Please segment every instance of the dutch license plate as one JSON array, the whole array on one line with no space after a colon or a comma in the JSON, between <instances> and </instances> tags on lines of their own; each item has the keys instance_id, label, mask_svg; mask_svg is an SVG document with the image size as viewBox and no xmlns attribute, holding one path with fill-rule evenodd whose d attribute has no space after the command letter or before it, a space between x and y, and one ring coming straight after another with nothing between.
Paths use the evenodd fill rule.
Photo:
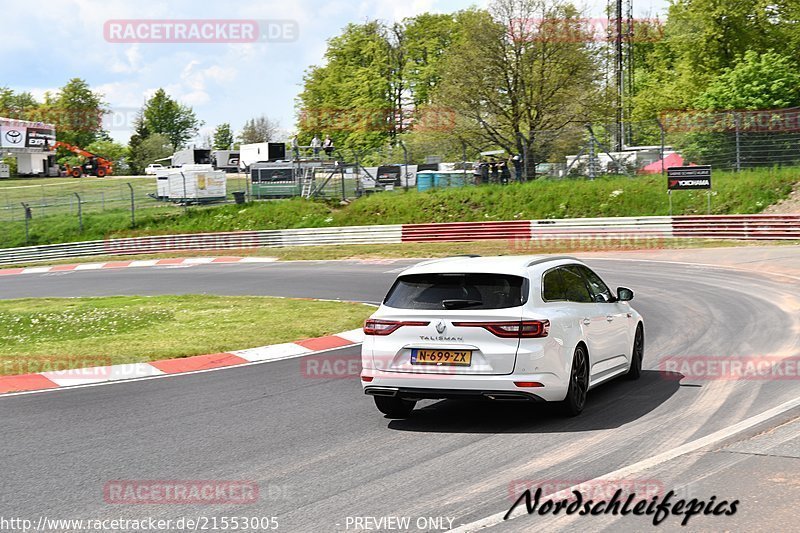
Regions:
<instances>
[{"instance_id":1,"label":"dutch license plate","mask_svg":"<svg viewBox=\"0 0 800 533\"><path fill-rule=\"evenodd\" d=\"M411 363L421 365L440 365L463 366L471 366L472 351L468 350L443 350L421 349L414 349L411 353Z\"/></svg>"}]
</instances>

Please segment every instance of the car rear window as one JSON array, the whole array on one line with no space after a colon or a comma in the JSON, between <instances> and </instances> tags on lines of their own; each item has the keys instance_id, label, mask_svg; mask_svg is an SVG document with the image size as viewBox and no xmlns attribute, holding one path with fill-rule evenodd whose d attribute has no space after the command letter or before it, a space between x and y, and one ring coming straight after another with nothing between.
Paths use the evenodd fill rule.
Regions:
<instances>
[{"instance_id":1,"label":"car rear window","mask_svg":"<svg viewBox=\"0 0 800 533\"><path fill-rule=\"evenodd\" d=\"M388 307L404 309L462 309L466 310L479 309L499 309L522 306L527 300L528 285L525 277L501 274L477 273L439 273L400 276L390 290L384 302Z\"/></svg>"}]
</instances>

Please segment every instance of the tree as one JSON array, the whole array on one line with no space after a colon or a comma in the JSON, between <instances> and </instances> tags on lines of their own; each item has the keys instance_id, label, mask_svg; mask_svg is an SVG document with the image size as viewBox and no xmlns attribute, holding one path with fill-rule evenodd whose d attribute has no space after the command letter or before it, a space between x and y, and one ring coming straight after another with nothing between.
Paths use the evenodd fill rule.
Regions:
<instances>
[{"instance_id":1,"label":"tree","mask_svg":"<svg viewBox=\"0 0 800 533\"><path fill-rule=\"evenodd\" d=\"M746 52L766 53L770 50L778 50L790 57L800 56L800 34L797 30L797 21L800 16L800 9L796 0L740 0L736 2L725 2L718 0L679 0L671 3L662 31L663 38L654 43L643 56L637 49L636 82L636 95L634 99L634 117L639 120L655 118L662 111L691 109L696 100L717 77L737 64Z\"/></svg>"},{"instance_id":2,"label":"tree","mask_svg":"<svg viewBox=\"0 0 800 533\"><path fill-rule=\"evenodd\" d=\"M39 105L39 104L29 92L16 93L11 89L7 87L0 87L0 116L7 118L23 120L31 120Z\"/></svg>"},{"instance_id":3,"label":"tree","mask_svg":"<svg viewBox=\"0 0 800 533\"><path fill-rule=\"evenodd\" d=\"M424 13L415 17L404 20L404 39L403 46L405 50L404 86L410 92L413 103L415 107L431 103L431 98L441 78L441 61L452 42L460 36L460 27L458 23L458 16L447 14L438 14Z\"/></svg>"},{"instance_id":4,"label":"tree","mask_svg":"<svg viewBox=\"0 0 800 533\"><path fill-rule=\"evenodd\" d=\"M714 164L719 167L733 167L793 163L800 159L798 142L795 135L786 136L783 120L787 115L777 110L800 106L800 70L794 58L771 51L763 54L748 50L735 66L725 69L694 102L696 109L709 112L707 119L701 122L707 126L705 131L691 132L679 138L676 143L688 159L700 163ZM741 148L754 145L759 146L757 152ZM746 110L767 111L763 113L747 113ZM787 116L796 117L796 110ZM738 127L739 135L734 133ZM796 127L793 122L789 127Z\"/></svg>"},{"instance_id":5,"label":"tree","mask_svg":"<svg viewBox=\"0 0 800 533\"><path fill-rule=\"evenodd\" d=\"M142 174L146 166L159 160L172 155L174 148L167 136L159 133L153 133L140 141L136 146L136 150L129 149L129 167L132 174Z\"/></svg>"},{"instance_id":6,"label":"tree","mask_svg":"<svg viewBox=\"0 0 800 533\"><path fill-rule=\"evenodd\" d=\"M168 96L164 90L160 88L155 93L145 104L142 111L142 116L148 131L165 135L176 149L184 148L189 140L193 138L198 132L203 123L199 121L191 107L183 105Z\"/></svg>"},{"instance_id":7,"label":"tree","mask_svg":"<svg viewBox=\"0 0 800 533\"><path fill-rule=\"evenodd\" d=\"M377 21L348 25L340 35L329 40L325 54L326 65L309 68L304 78L304 88L298 99L300 142L306 145L314 135L330 135L338 147L360 151L378 150L388 142L395 143L399 136L415 128L420 119L421 108L431 102L431 95L440 80L440 63L445 51L459 34L458 15L426 13L389 26Z\"/></svg>"},{"instance_id":8,"label":"tree","mask_svg":"<svg viewBox=\"0 0 800 533\"><path fill-rule=\"evenodd\" d=\"M746 52L736 65L723 71L695 101L695 108L709 110L764 110L800 106L800 67L794 58L772 51L762 54L752 50Z\"/></svg>"},{"instance_id":9,"label":"tree","mask_svg":"<svg viewBox=\"0 0 800 533\"><path fill-rule=\"evenodd\" d=\"M214 132L213 143L213 148L217 150L228 150L234 144L234 136L229 123L224 123L217 126Z\"/></svg>"},{"instance_id":10,"label":"tree","mask_svg":"<svg viewBox=\"0 0 800 533\"><path fill-rule=\"evenodd\" d=\"M140 175L144 173L145 164L142 163L146 158L142 153L142 145L144 141L150 134L141 112L139 112L136 117L134 123L134 131L129 140L128 149L128 165L130 173L134 175Z\"/></svg>"},{"instance_id":11,"label":"tree","mask_svg":"<svg viewBox=\"0 0 800 533\"><path fill-rule=\"evenodd\" d=\"M272 120L263 114L262 116L251 119L246 122L240 134L240 140L242 144L260 143L274 141L277 135L279 126L278 123ZM228 132L231 136L231 141L228 145L232 144L232 133L230 133L230 125L224 124L228 126ZM216 132L215 134L215 147L216 145Z\"/></svg>"},{"instance_id":12,"label":"tree","mask_svg":"<svg viewBox=\"0 0 800 533\"><path fill-rule=\"evenodd\" d=\"M338 148L371 149L383 145L393 132L394 118L397 114L392 89L392 45L387 28L379 21L369 21L363 24L348 24L341 34L329 40L325 54L326 65L309 67L304 77L304 87L298 98L300 144L309 144L313 135L330 135Z\"/></svg>"},{"instance_id":13,"label":"tree","mask_svg":"<svg viewBox=\"0 0 800 533\"><path fill-rule=\"evenodd\" d=\"M455 133L465 139L476 138L486 146L494 146L523 156L525 180L535 178L534 146L540 133L547 130L558 131L569 125L588 121L601 110L602 88L599 84L600 73L597 67L597 51L591 45L592 39L581 26L578 12L569 4L539 0L495 0L488 11L470 11L462 16L462 37L451 46L444 60L443 72L435 101L454 110L459 119Z\"/></svg>"},{"instance_id":14,"label":"tree","mask_svg":"<svg viewBox=\"0 0 800 533\"><path fill-rule=\"evenodd\" d=\"M40 106L35 114L37 120L55 124L58 140L81 147L86 146L99 138L103 130L102 117L108 112L107 105L103 100L103 94L93 92L85 80L78 78L73 78L54 95L46 94L44 103Z\"/></svg>"}]
</instances>

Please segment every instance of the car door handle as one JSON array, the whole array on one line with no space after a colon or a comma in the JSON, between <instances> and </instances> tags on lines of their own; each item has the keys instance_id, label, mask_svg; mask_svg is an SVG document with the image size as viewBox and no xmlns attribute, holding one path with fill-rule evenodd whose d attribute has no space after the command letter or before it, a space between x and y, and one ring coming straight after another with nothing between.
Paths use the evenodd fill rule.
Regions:
<instances>
[{"instance_id":1,"label":"car door handle","mask_svg":"<svg viewBox=\"0 0 800 533\"><path fill-rule=\"evenodd\" d=\"M591 321L591 319L589 318L584 318L583 320L583 324L586 325L590 325Z\"/></svg>"},{"instance_id":2,"label":"car door handle","mask_svg":"<svg viewBox=\"0 0 800 533\"><path fill-rule=\"evenodd\" d=\"M614 319L615 318L611 315L607 315L606 320L609 322L613 321Z\"/></svg>"}]
</instances>

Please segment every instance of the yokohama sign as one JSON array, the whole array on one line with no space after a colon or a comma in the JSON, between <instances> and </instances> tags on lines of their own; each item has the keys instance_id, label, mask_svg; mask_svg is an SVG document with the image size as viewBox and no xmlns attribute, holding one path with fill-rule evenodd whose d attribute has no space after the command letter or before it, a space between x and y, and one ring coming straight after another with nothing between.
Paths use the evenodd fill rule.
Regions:
<instances>
[{"instance_id":1,"label":"yokohama sign","mask_svg":"<svg viewBox=\"0 0 800 533\"><path fill-rule=\"evenodd\" d=\"M668 190L674 190L701 189L711 189L711 166L687 166L685 167L670 167L667 169L668 177Z\"/></svg>"}]
</instances>

